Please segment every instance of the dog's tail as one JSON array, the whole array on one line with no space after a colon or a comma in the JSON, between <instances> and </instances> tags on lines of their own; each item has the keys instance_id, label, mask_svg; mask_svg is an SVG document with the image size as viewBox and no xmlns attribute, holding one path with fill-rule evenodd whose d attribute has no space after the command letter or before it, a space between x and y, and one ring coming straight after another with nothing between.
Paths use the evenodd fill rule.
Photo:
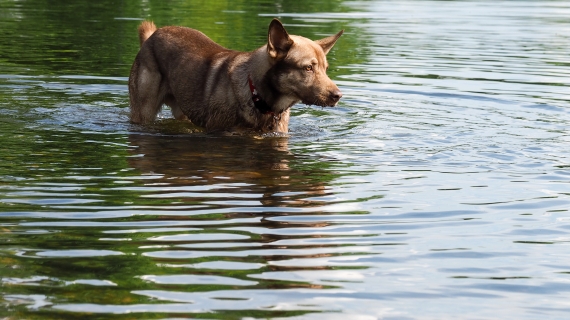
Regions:
<instances>
[{"instance_id":1,"label":"dog's tail","mask_svg":"<svg viewBox=\"0 0 570 320\"><path fill-rule=\"evenodd\" d=\"M138 28L139 39L140 41L140 45L142 48L143 43L158 29L152 21L143 21Z\"/></svg>"}]
</instances>

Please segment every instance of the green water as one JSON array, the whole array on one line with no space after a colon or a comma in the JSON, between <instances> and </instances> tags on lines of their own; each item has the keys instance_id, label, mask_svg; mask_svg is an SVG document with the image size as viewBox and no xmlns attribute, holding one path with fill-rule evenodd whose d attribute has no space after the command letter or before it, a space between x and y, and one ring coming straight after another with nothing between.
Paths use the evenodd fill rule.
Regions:
<instances>
[{"instance_id":1,"label":"green water","mask_svg":"<svg viewBox=\"0 0 570 320\"><path fill-rule=\"evenodd\" d=\"M569 290L570 171L569 36L570 5L559 1L124 1L112 2L0 1L0 319L168 319L191 318L224 319L253 318L330 319L565 319L570 313L566 297ZM199 29L226 48L251 51L265 43L269 21L277 16L291 33L317 39L346 30L329 56L329 74L345 95L336 108L293 106L289 137L225 137L197 132L187 124L174 121L166 109L154 125L139 127L128 123L127 75L138 48L136 28L144 18L159 25L181 25Z\"/></svg>"}]
</instances>

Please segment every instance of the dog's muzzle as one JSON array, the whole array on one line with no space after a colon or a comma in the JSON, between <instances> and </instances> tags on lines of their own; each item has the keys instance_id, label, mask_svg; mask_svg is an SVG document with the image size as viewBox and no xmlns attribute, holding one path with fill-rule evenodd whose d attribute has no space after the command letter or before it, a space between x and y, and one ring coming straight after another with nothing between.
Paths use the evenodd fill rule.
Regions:
<instances>
[{"instance_id":1,"label":"dog's muzzle","mask_svg":"<svg viewBox=\"0 0 570 320\"><path fill-rule=\"evenodd\" d=\"M333 105L337 105L335 104L341 99L343 95L341 91L337 89L331 92L330 92L329 96L329 100L332 101L333 101Z\"/></svg>"}]
</instances>

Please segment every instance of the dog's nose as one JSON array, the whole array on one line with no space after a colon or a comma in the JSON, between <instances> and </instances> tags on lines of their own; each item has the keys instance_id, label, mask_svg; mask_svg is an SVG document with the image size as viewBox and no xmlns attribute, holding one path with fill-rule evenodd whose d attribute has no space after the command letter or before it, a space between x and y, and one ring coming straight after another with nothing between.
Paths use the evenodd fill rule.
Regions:
<instances>
[{"instance_id":1,"label":"dog's nose","mask_svg":"<svg viewBox=\"0 0 570 320\"><path fill-rule=\"evenodd\" d=\"M334 101L335 103L339 101L341 99L343 95L341 91L337 89L337 90L332 91L330 94L330 99Z\"/></svg>"}]
</instances>

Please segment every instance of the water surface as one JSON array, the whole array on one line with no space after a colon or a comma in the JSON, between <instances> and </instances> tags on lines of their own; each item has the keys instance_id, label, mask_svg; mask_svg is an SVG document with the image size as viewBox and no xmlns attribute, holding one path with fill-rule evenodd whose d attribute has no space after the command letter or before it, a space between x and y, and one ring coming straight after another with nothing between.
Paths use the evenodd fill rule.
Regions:
<instances>
[{"instance_id":1,"label":"water surface","mask_svg":"<svg viewBox=\"0 0 570 320\"><path fill-rule=\"evenodd\" d=\"M567 297L570 292L570 149L569 58L570 4L558 1L417 1L211 2L207 4L179 1L58 4L40 1L0 1L0 185L0 316L9 319L301 318L306 319L566 319L570 313ZM153 19L157 25L177 24L198 28L226 47L249 51L263 44L271 18L279 17L290 32L316 39L347 30L329 55L330 75L345 94L337 108L294 106L289 137L225 137L205 134L174 120L166 109L156 124L144 128L128 123L127 75L138 46L136 28L142 19Z\"/></svg>"}]
</instances>

